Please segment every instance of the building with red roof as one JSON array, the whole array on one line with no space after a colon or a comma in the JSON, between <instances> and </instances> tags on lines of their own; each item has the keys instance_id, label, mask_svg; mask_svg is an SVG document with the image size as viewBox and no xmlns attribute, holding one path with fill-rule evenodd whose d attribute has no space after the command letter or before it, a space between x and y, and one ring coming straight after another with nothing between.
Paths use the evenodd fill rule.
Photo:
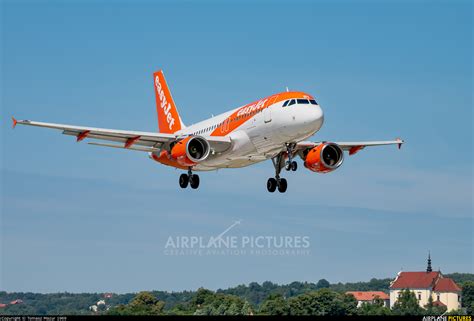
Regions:
<instances>
[{"instance_id":1,"label":"building with red roof","mask_svg":"<svg viewBox=\"0 0 474 321\"><path fill-rule=\"evenodd\" d=\"M388 307L390 302L389 299L390 299L389 295L381 291L349 291L345 293L348 294L353 295L358 302L358 307L365 303L372 304L376 302L376 300L381 300L384 302L384 306Z\"/></svg>"},{"instance_id":2,"label":"building with red roof","mask_svg":"<svg viewBox=\"0 0 474 321\"><path fill-rule=\"evenodd\" d=\"M23 300L19 299L17 299L12 301L11 300L10 305L21 304L23 303Z\"/></svg>"},{"instance_id":3,"label":"building with red roof","mask_svg":"<svg viewBox=\"0 0 474 321\"><path fill-rule=\"evenodd\" d=\"M425 308L431 298L434 306L446 306L447 311L456 310L461 308L461 288L450 278L444 277L440 271L433 272L431 266L431 259L429 254L428 259L428 265L426 271L422 272L399 272L395 280L391 282L390 289L390 305L392 308L399 296L402 290L407 289L415 293L416 296L421 307Z\"/></svg>"}]
</instances>

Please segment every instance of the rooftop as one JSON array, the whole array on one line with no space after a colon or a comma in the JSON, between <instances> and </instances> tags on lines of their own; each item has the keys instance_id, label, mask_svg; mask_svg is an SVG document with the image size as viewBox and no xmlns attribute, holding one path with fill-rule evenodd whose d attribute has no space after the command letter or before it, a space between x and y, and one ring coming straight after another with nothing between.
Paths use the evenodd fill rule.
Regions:
<instances>
[{"instance_id":1,"label":"rooftop","mask_svg":"<svg viewBox=\"0 0 474 321\"><path fill-rule=\"evenodd\" d=\"M433 291L442 292L457 292L461 291L461 288L450 278L440 278L436 284L433 290Z\"/></svg>"},{"instance_id":2,"label":"rooftop","mask_svg":"<svg viewBox=\"0 0 474 321\"><path fill-rule=\"evenodd\" d=\"M439 272L400 272L398 276L390 286L390 289L418 288L432 288L434 285L436 280L440 277L441 273Z\"/></svg>"},{"instance_id":3,"label":"rooftop","mask_svg":"<svg viewBox=\"0 0 474 321\"><path fill-rule=\"evenodd\" d=\"M358 301L371 301L377 298L384 300L389 300L389 296L385 293L381 291L349 291L345 294L350 294L354 296Z\"/></svg>"}]
</instances>

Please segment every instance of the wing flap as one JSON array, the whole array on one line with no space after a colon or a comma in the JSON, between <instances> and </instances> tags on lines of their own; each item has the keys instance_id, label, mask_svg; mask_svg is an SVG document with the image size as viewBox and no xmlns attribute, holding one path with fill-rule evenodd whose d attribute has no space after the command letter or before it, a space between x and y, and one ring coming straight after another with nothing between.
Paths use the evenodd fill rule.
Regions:
<instances>
[{"instance_id":1,"label":"wing flap","mask_svg":"<svg viewBox=\"0 0 474 321\"><path fill-rule=\"evenodd\" d=\"M150 147L133 146L129 147L128 148L123 145L113 144L102 143L94 142L88 142L89 145L91 145L103 147L107 147L123 149L136 151L149 152L158 152L161 150L160 148Z\"/></svg>"},{"instance_id":2,"label":"wing flap","mask_svg":"<svg viewBox=\"0 0 474 321\"><path fill-rule=\"evenodd\" d=\"M144 146L155 147L164 143L169 140L162 141L153 137L142 136L138 135L139 136L135 136L127 135L129 136L119 135L112 135L108 133L89 132L86 137L91 139L104 140L115 142L126 143L131 139L138 137L141 137L134 141L133 145L140 145ZM65 135L75 136L79 138L82 132L68 131L63 131L64 136Z\"/></svg>"},{"instance_id":3,"label":"wing flap","mask_svg":"<svg viewBox=\"0 0 474 321\"><path fill-rule=\"evenodd\" d=\"M365 148L366 147L378 146L391 145L398 145L399 150L402 144L404 144L404 140L398 138L394 140L384 141L365 141L343 142L333 142L341 147L344 151L349 151L349 155L352 155ZM303 150L308 148L312 148L318 146L325 142L323 141L319 142L304 141L297 143L296 150Z\"/></svg>"}]
</instances>

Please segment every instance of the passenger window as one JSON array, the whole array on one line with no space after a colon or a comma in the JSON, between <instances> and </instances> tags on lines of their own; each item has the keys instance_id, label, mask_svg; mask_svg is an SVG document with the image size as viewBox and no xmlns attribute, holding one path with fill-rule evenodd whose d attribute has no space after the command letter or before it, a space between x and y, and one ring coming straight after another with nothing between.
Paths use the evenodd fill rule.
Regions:
<instances>
[{"instance_id":1,"label":"passenger window","mask_svg":"<svg viewBox=\"0 0 474 321\"><path fill-rule=\"evenodd\" d=\"M289 102L288 106L295 104L295 100L293 99Z\"/></svg>"},{"instance_id":2,"label":"passenger window","mask_svg":"<svg viewBox=\"0 0 474 321\"><path fill-rule=\"evenodd\" d=\"M309 101L306 99L297 99L297 103L300 104L309 104Z\"/></svg>"},{"instance_id":3,"label":"passenger window","mask_svg":"<svg viewBox=\"0 0 474 321\"><path fill-rule=\"evenodd\" d=\"M313 99L309 101L311 102L310 103L314 105L318 105L316 101Z\"/></svg>"},{"instance_id":4,"label":"passenger window","mask_svg":"<svg viewBox=\"0 0 474 321\"><path fill-rule=\"evenodd\" d=\"M288 105L289 101L288 99L286 102L285 100L285 104L284 102L283 107L286 107Z\"/></svg>"}]
</instances>

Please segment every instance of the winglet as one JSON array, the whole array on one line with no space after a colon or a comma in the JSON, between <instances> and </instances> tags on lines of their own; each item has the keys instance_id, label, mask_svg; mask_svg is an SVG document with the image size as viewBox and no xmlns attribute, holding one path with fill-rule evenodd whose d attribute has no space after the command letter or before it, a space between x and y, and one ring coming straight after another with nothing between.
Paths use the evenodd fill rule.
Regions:
<instances>
[{"instance_id":1,"label":"winglet","mask_svg":"<svg viewBox=\"0 0 474 321\"><path fill-rule=\"evenodd\" d=\"M17 124L18 123L16 119L12 116L12 120L13 124L12 123L12 128L15 128Z\"/></svg>"},{"instance_id":2,"label":"winglet","mask_svg":"<svg viewBox=\"0 0 474 321\"><path fill-rule=\"evenodd\" d=\"M395 139L399 142L398 145L398 149L401 149L401 147L404 142L401 138L399 138Z\"/></svg>"}]
</instances>

